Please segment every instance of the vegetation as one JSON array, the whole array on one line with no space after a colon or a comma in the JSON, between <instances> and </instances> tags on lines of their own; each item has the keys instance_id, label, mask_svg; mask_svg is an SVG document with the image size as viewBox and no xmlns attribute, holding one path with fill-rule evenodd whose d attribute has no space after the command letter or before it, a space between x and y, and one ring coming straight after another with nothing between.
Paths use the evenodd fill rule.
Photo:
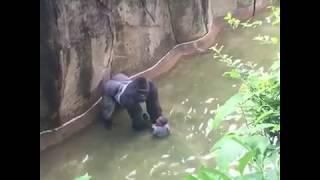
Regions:
<instances>
[{"instance_id":1,"label":"vegetation","mask_svg":"<svg viewBox=\"0 0 320 180\"><path fill-rule=\"evenodd\" d=\"M92 178L89 174L88 176L88 173L85 174L74 179L75 180L90 180Z\"/></svg>"},{"instance_id":2,"label":"vegetation","mask_svg":"<svg viewBox=\"0 0 320 180\"><path fill-rule=\"evenodd\" d=\"M216 164L216 168L201 167L196 174L190 174L185 178L189 180L197 180L220 179L227 180L234 179L238 180L257 179L280 179L280 96L280 54L278 53L274 64L266 72L262 67L258 69L256 64L248 63L241 63L241 59L235 59L230 55L222 53L223 46L218 47L217 45L211 48L215 53L213 57L225 63L232 69L228 72L224 73L225 77L237 79L242 83L238 92L227 100L223 106L219 107L214 118L208 121L207 134L220 125L229 115L236 114L241 115L242 119L244 123L237 129L227 133L219 140L214 144L210 151L215 158ZM226 22L234 29L239 27L248 28L254 28L262 24L262 21L257 21L250 23L250 21L243 23L236 19L229 13L225 18ZM271 15L267 17L265 22L274 25L280 24L280 9L277 7L270 7L271 11ZM278 45L280 42L278 38L265 35L260 35L252 39L261 42L261 44Z\"/></svg>"}]
</instances>

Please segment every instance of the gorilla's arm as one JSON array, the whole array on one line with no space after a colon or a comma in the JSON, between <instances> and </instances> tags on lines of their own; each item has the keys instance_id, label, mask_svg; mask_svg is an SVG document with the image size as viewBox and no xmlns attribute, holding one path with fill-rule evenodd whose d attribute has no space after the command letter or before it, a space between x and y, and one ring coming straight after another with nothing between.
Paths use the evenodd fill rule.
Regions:
<instances>
[{"instance_id":1,"label":"gorilla's arm","mask_svg":"<svg viewBox=\"0 0 320 180\"><path fill-rule=\"evenodd\" d=\"M157 87L156 86L152 81L148 81L149 87L149 91L147 96L146 105L148 113L153 124L154 124L156 120L158 117L162 116L162 110L160 104Z\"/></svg>"},{"instance_id":2,"label":"gorilla's arm","mask_svg":"<svg viewBox=\"0 0 320 180\"><path fill-rule=\"evenodd\" d=\"M141 104L137 103L130 106L127 106L126 108L130 117L132 120L132 128L135 130L142 130L147 127L147 122L144 120L143 115L143 110L140 105Z\"/></svg>"},{"instance_id":3,"label":"gorilla's arm","mask_svg":"<svg viewBox=\"0 0 320 180\"><path fill-rule=\"evenodd\" d=\"M112 115L115 109L116 104L111 96L105 95L102 98L102 110L101 114L104 125L108 128L111 128L112 124Z\"/></svg>"}]
</instances>

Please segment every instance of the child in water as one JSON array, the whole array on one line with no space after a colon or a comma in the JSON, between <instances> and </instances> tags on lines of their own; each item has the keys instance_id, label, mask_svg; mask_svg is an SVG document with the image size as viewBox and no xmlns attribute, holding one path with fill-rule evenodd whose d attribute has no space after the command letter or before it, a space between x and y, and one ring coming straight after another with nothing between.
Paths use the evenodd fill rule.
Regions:
<instances>
[{"instance_id":1,"label":"child in water","mask_svg":"<svg viewBox=\"0 0 320 180\"><path fill-rule=\"evenodd\" d=\"M170 133L170 128L168 122L168 121L165 117L161 116L156 120L156 123L152 125L153 132L152 132L154 136L159 137L164 137L169 135Z\"/></svg>"}]
</instances>

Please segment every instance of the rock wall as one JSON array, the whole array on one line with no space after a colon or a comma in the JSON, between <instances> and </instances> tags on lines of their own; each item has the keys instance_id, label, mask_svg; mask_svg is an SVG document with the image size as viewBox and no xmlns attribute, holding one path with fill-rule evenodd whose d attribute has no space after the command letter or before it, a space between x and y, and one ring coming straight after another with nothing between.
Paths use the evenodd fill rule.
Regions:
<instances>
[{"instance_id":1,"label":"rock wall","mask_svg":"<svg viewBox=\"0 0 320 180\"><path fill-rule=\"evenodd\" d=\"M130 74L142 70L146 67L151 66L176 44L175 39L170 22L170 16L167 1L161 0L119 0L118 3L114 9L115 26L116 32L114 48L114 54L112 64L112 73L124 72Z\"/></svg>"},{"instance_id":2,"label":"rock wall","mask_svg":"<svg viewBox=\"0 0 320 180\"><path fill-rule=\"evenodd\" d=\"M169 0L168 7L170 15L170 21L172 25L174 34L176 38L176 43L181 43L197 39L203 36L207 31L206 21L207 15L206 16L207 0L187 0L181 1L173 0Z\"/></svg>"},{"instance_id":3,"label":"rock wall","mask_svg":"<svg viewBox=\"0 0 320 180\"><path fill-rule=\"evenodd\" d=\"M172 48L177 44L197 39L206 34L214 16L219 16L237 8L237 1L230 0L105 0L40 0L40 131L56 127L66 122L87 110L100 96L99 83L105 74L107 79L112 74L120 72L132 74L152 66Z\"/></svg>"},{"instance_id":4,"label":"rock wall","mask_svg":"<svg viewBox=\"0 0 320 180\"><path fill-rule=\"evenodd\" d=\"M170 5L169 1L157 0L113 0L56 0L52 1L46 0L40 0L40 130L56 127L83 112L98 98L99 94L98 89L100 81L104 74L122 72L131 74L152 65L174 46L177 43L171 22ZM205 29L193 29L194 33L190 33L190 38L195 34L199 34L197 31L204 33ZM188 13L189 17L193 13L189 9ZM174 17L177 21L180 17Z\"/></svg>"}]
</instances>

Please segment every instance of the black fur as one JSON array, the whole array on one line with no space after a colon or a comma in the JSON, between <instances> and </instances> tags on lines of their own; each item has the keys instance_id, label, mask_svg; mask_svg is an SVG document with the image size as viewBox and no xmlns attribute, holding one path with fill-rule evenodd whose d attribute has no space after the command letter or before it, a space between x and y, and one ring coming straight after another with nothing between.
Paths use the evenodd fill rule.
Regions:
<instances>
[{"instance_id":1,"label":"black fur","mask_svg":"<svg viewBox=\"0 0 320 180\"><path fill-rule=\"evenodd\" d=\"M111 83L105 82L104 89L102 116L107 127L111 127L112 122L111 117L115 107L117 104L126 109L132 121L132 128L135 130L142 130L150 126L150 122L146 122L145 117L143 113L143 110L139 104L145 102L148 114L149 114L151 123L155 123L157 118L162 117L162 111L159 100L157 87L155 85L152 81L150 81L143 77L136 78L131 82L127 86L120 97L120 102L117 102L116 97L116 93L119 91L116 86L120 86L121 82L126 82L130 79L128 77L122 74L119 74L110 79Z\"/></svg>"}]
</instances>

